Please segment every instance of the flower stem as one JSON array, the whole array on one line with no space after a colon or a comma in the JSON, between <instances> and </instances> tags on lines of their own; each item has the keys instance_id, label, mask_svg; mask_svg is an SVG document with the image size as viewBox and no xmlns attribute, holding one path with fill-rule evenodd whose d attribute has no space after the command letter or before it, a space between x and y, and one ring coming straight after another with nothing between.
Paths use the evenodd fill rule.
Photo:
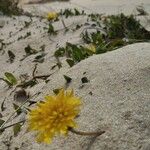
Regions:
<instances>
[{"instance_id":1,"label":"flower stem","mask_svg":"<svg viewBox=\"0 0 150 150\"><path fill-rule=\"evenodd\" d=\"M72 128L70 128L69 131L71 131L73 133L80 135L87 136L91 136L96 135L94 136L99 136L105 133L105 131L89 132L78 131Z\"/></svg>"}]
</instances>

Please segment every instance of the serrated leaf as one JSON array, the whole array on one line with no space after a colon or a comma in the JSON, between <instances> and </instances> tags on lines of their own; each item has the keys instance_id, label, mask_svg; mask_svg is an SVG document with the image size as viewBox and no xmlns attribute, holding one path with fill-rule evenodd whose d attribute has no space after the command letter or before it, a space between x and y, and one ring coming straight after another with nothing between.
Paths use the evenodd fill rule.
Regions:
<instances>
[{"instance_id":1,"label":"serrated leaf","mask_svg":"<svg viewBox=\"0 0 150 150\"><path fill-rule=\"evenodd\" d=\"M72 80L73 79L68 76L64 75L64 79L66 80L66 83L70 83Z\"/></svg>"},{"instance_id":2,"label":"serrated leaf","mask_svg":"<svg viewBox=\"0 0 150 150\"><path fill-rule=\"evenodd\" d=\"M13 103L13 106L16 111L17 115L20 115L22 113L22 109L20 108L19 107L17 104ZM18 110L18 108L19 108L19 109Z\"/></svg>"},{"instance_id":3,"label":"serrated leaf","mask_svg":"<svg viewBox=\"0 0 150 150\"><path fill-rule=\"evenodd\" d=\"M13 126L14 137L15 136L16 137L21 130L21 127L20 123L17 123L17 124Z\"/></svg>"},{"instance_id":4,"label":"serrated leaf","mask_svg":"<svg viewBox=\"0 0 150 150\"><path fill-rule=\"evenodd\" d=\"M17 80L13 74L8 72L5 72L5 76L7 81L12 85L16 85L17 84Z\"/></svg>"}]
</instances>

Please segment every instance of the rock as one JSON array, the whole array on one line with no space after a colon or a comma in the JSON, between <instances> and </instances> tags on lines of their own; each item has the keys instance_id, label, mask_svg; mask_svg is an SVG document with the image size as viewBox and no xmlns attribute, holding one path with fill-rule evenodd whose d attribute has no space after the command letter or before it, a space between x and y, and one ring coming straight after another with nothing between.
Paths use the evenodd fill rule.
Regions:
<instances>
[{"instance_id":1,"label":"rock","mask_svg":"<svg viewBox=\"0 0 150 150\"><path fill-rule=\"evenodd\" d=\"M150 131L150 65L150 44L146 43L140 43L127 46L112 52L107 53L102 55L97 55L89 58L81 62L72 68L67 74L74 80L72 87L78 88L79 81L82 76L82 73L86 71L86 75L90 81L90 84L84 88L77 91L78 95L82 96L84 100L84 108L79 120L80 124L81 130L94 130L105 127L105 125L109 127L105 134L100 137L96 139L92 146L90 145L91 149L94 150L102 149L103 150L137 150L141 147L145 147L143 150L149 149L149 143L147 146L142 142L149 139ZM88 144L84 145L90 139L82 137L78 137L80 138L71 145L79 144L81 150L84 144L83 149L88 149ZM88 97L88 91L92 91L93 95ZM64 149L66 148L64 145ZM68 142L69 145L69 139Z\"/></svg>"},{"instance_id":2,"label":"rock","mask_svg":"<svg viewBox=\"0 0 150 150\"><path fill-rule=\"evenodd\" d=\"M136 44L129 45L114 51L99 55L96 55L82 61L68 70L67 75L72 78L72 82L70 84L70 88L74 88L78 96L82 97L83 104L81 113L77 120L79 126L78 130L85 131L91 131L104 130L107 132L99 137L81 136L69 133L68 137L57 137L53 140L51 145L36 144L35 137L30 134L26 134L20 135L15 139L15 146L17 146L17 138L22 141L25 141L29 144L20 149L30 149L34 150L39 149L50 150L71 150L69 149L78 150L149 150L149 142L145 142L150 140L150 68L150 43L140 43ZM53 80L49 81L43 90L44 93L48 89L55 87L59 87L61 83L63 86L63 75L58 74L53 77ZM86 76L90 81L84 87L79 89L84 72L86 72ZM92 95L87 93L92 92Z\"/></svg>"},{"instance_id":3,"label":"rock","mask_svg":"<svg viewBox=\"0 0 150 150\"><path fill-rule=\"evenodd\" d=\"M150 140L148 141L146 141L142 149L143 150L150 150Z\"/></svg>"}]
</instances>

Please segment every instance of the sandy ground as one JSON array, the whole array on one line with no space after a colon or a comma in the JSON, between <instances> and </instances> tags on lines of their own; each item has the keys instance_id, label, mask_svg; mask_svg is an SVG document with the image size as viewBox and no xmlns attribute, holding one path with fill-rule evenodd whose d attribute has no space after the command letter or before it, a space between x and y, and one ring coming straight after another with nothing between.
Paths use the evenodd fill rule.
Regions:
<instances>
[{"instance_id":1,"label":"sandy ground","mask_svg":"<svg viewBox=\"0 0 150 150\"><path fill-rule=\"evenodd\" d=\"M66 33L64 31L64 27L61 21L54 23L55 28L59 30L58 36L49 36L44 28L48 26L47 20L34 17L31 24L28 28L24 28L24 21L30 21L30 18L25 16L15 17L12 18L0 16L0 23L4 22L4 27L0 29L0 33L1 37L7 45L2 49L5 51L0 51L0 77L3 77L5 72L11 72L19 79L20 74L27 74L31 77L35 65L34 58L41 53L40 52L34 55L31 55L22 61L19 60L24 57L25 53L24 48L28 45L37 50L40 50L42 45L45 45L45 59L43 63L38 63L37 70L38 75L45 74L53 74L48 78L50 82L46 83L43 80L39 80L39 83L33 87L26 90L31 96L39 92L39 95L33 97L32 100L37 101L41 100L47 94L52 94L53 89L64 87L65 83L63 75L68 75L73 79L72 82L69 86L69 88L73 88L78 96L82 97L84 105L80 116L77 120L80 129L86 131L90 131L102 129L107 133L97 138L91 137L85 137L74 135L70 133L68 137L64 138L65 137L56 138L51 145L37 144L34 139L34 135L30 133L26 133L26 124L23 126L21 131L17 137L9 138L14 134L11 127L0 136L0 150L16 150L17 148L20 150L102 150L150 150L150 64L150 43L142 43L130 45L108 53L99 55L94 55L82 61L76 65L70 68L63 58L61 59L63 67L60 69L57 68L51 69L57 62L53 55L57 47L64 46L66 42L75 43L81 43L80 33L82 32L85 27L82 27L75 32L70 31ZM147 11L150 11L150 4L149 0L107 0L103 1L95 0L85 0L84 2L79 0L73 0L69 3L61 3L57 2L51 3L26 5L25 1L20 4L25 10L39 15L44 16L47 12L52 10L59 11L60 9L77 7L91 13L93 12L109 14L126 13L124 14L136 13L136 6L143 5ZM21 104L23 102L18 102L14 100L15 89L16 88L8 89L7 84L0 80L0 103L2 103L5 98L4 106L6 107L5 111L1 112L5 121L13 112L13 103ZM74 28L78 24L85 24L87 17L85 16L80 16L78 17L69 18L64 20L67 26ZM150 31L150 25L148 21L149 16L146 17L138 17L142 24ZM8 61L9 58L7 52L9 50L13 51L16 56L14 62L10 64ZM83 85L82 87L81 78L86 75L90 82ZM7 124L9 124L25 118L24 112L22 115L14 119ZM18 40L21 36L25 36L27 32L31 32L31 36ZM93 95L88 94L92 91Z\"/></svg>"},{"instance_id":2,"label":"sandy ground","mask_svg":"<svg viewBox=\"0 0 150 150\"><path fill-rule=\"evenodd\" d=\"M149 0L104 0L82 0L84 1L78 0L71 0L68 2L61 2L57 1L53 3L46 3L42 5L31 5L30 7L26 5L26 6L23 7L28 10L32 8L31 7L35 9L33 10L38 10L38 9L42 11L43 12L47 11L51 9L56 10L54 11L59 11L60 9L71 8L78 7L76 8L84 9L86 12L93 13L91 12L96 13L115 14L120 13L122 12L128 14L134 13L135 11L136 6L143 5L146 10L149 11L150 11L150 4ZM22 3L22 5L27 3L31 1L27 0L23 0ZM36 0L35 1L36 3Z\"/></svg>"}]
</instances>

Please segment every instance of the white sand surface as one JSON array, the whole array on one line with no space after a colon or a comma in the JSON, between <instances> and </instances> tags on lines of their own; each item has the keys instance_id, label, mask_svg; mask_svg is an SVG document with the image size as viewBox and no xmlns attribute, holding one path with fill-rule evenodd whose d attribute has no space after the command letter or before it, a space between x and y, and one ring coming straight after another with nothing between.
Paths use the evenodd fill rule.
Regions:
<instances>
[{"instance_id":1,"label":"white sand surface","mask_svg":"<svg viewBox=\"0 0 150 150\"><path fill-rule=\"evenodd\" d=\"M8 43L0 53L0 77L3 77L5 72L10 72L14 74L19 81L20 74L27 74L31 77L35 65L34 58L39 54L31 55L22 61L19 60L24 57L25 53L24 48L28 45L37 50L40 50L41 45L45 45L45 61L42 63L38 63L37 70L37 74L40 75L53 74L48 78L50 82L46 83L42 80L38 80L38 84L31 88L27 88L27 92L32 96L36 93L40 92L40 94L30 99L36 101L43 100L44 95L53 93L53 89L60 88L65 86L65 81L63 75L67 75L71 77L72 81L68 88L73 88L78 96L82 97L83 105L80 116L77 120L80 130L87 131L104 130L107 132L101 136L96 138L92 137L85 137L69 133L68 137L56 137L51 145L40 144L36 143L33 133L26 133L26 124L23 126L21 131L17 137L10 138L13 134L12 128L7 129L0 137L0 150L16 150L17 148L20 150L102 150L150 150L150 43L140 43L129 45L111 52L98 55L94 55L82 61L71 68L69 67L64 58L61 59L62 63L62 68L58 69L57 67L51 69L57 62L53 55L58 46L64 46L66 42L75 43L81 43L80 33L84 30L84 26L75 32L69 31L64 33L64 27L61 21L54 23L54 27L59 30L58 36L49 36L47 32L44 28L49 26L45 18L41 20L36 17L31 18L34 20L28 28L24 28L24 21L30 22L30 18L25 16L13 17L14 18L0 16L0 21L4 22L4 27L0 29L0 39L3 39L3 43ZM63 2L63 3L58 2L41 4L35 4L29 5L22 2L21 5L24 9L26 11L32 12L33 14L44 15L49 11L55 10L59 11L60 9L77 7L82 10L83 9L89 13L95 12L99 13L112 14L123 13L127 14L136 13L136 6L141 5L141 3L148 12L150 9L150 1L148 0L94 0L71 0L70 3ZM6 83L0 80L0 105L5 98L4 106L6 107L5 111L1 112L5 121L13 112L13 103L21 104L14 101L15 88L8 89ZM87 16L80 16L64 19L66 25L73 29L78 24L83 24L87 21ZM150 30L150 25L147 19L142 16L138 18L146 29ZM10 64L8 61L9 57L6 51L11 50L16 56L14 62ZM81 78L85 76L91 81L83 85L82 87ZM9 122L7 125L26 117L23 113L22 115ZM25 36L27 32L31 32L31 36L18 40L21 36ZM92 91L92 95L88 94Z\"/></svg>"},{"instance_id":2,"label":"white sand surface","mask_svg":"<svg viewBox=\"0 0 150 150\"><path fill-rule=\"evenodd\" d=\"M150 12L150 1L148 0L71 0L68 2L63 2L57 1L55 2L47 3L40 5L34 4L29 6L27 5L24 6L24 10L25 9L29 11L32 7L33 11L39 12L38 11L39 9L42 13L43 12L50 10L54 10L58 11L61 9L69 8L73 8L76 7L80 9L84 9L86 12L91 13L97 13L114 14L120 13L122 12L126 14L130 14L135 12L135 8L140 5L143 5L146 10ZM34 2L31 0L22 0L22 4L26 4L31 1ZM36 0L35 1L36 3Z\"/></svg>"}]
</instances>

